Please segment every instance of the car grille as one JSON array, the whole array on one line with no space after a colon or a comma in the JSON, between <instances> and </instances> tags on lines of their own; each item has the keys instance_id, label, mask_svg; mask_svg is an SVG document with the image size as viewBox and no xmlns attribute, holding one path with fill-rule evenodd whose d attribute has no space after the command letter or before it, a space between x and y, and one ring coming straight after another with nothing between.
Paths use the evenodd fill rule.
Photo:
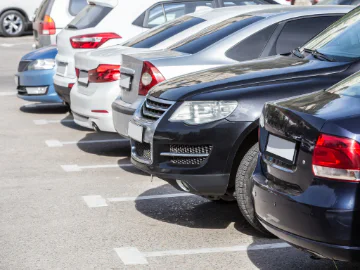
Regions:
<instances>
[{"instance_id":1,"label":"car grille","mask_svg":"<svg viewBox=\"0 0 360 270\"><path fill-rule=\"evenodd\" d=\"M135 149L135 153L137 157L143 160L150 161L151 159L151 145L147 143L142 143L134 141L136 142L134 143Z\"/></svg>"},{"instance_id":2,"label":"car grille","mask_svg":"<svg viewBox=\"0 0 360 270\"><path fill-rule=\"evenodd\" d=\"M26 70L31 61L20 61L19 65L18 66L18 72L22 72Z\"/></svg>"},{"instance_id":3,"label":"car grille","mask_svg":"<svg viewBox=\"0 0 360 270\"><path fill-rule=\"evenodd\" d=\"M142 114L143 118L153 121L155 121L161 117L170 107L173 103L168 101L158 99L148 96L145 101L142 108Z\"/></svg>"},{"instance_id":4,"label":"car grille","mask_svg":"<svg viewBox=\"0 0 360 270\"><path fill-rule=\"evenodd\" d=\"M164 157L167 157L170 163L178 165L201 165L207 158L210 154L212 149L212 145L179 145L173 144L168 146L169 152L162 152L160 155Z\"/></svg>"}]
</instances>

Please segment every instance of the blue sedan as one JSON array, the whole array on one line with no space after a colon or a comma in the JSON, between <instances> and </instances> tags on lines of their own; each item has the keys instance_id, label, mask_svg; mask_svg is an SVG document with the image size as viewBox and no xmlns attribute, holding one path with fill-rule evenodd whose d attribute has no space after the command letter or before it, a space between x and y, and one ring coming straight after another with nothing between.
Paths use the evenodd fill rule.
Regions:
<instances>
[{"instance_id":1,"label":"blue sedan","mask_svg":"<svg viewBox=\"0 0 360 270\"><path fill-rule=\"evenodd\" d=\"M62 101L54 90L53 81L53 77L56 71L55 62L55 58L57 54L57 48L54 46L49 46L31 52L25 55L21 60L18 67L18 71L15 77L15 82L17 85L18 97L28 101L50 103L62 103Z\"/></svg>"}]
</instances>

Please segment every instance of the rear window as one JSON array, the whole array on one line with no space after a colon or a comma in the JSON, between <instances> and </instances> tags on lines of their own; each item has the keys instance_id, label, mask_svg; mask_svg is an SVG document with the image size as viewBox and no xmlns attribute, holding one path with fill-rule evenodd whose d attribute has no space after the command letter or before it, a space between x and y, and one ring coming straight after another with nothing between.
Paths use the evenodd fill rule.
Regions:
<instances>
[{"instance_id":1,"label":"rear window","mask_svg":"<svg viewBox=\"0 0 360 270\"><path fill-rule=\"evenodd\" d=\"M150 48L175 35L200 23L204 22L205 20L200 18L189 16L183 16L183 17L155 28L130 40L122 45L137 48Z\"/></svg>"},{"instance_id":2,"label":"rear window","mask_svg":"<svg viewBox=\"0 0 360 270\"><path fill-rule=\"evenodd\" d=\"M45 16L45 15L49 15L51 8L53 4L54 0L43 0L41 4L37 11L36 15L36 19L41 20L43 20Z\"/></svg>"},{"instance_id":3,"label":"rear window","mask_svg":"<svg viewBox=\"0 0 360 270\"><path fill-rule=\"evenodd\" d=\"M83 29L96 27L99 22L101 22L103 18L107 16L112 9L111 7L107 7L98 5L87 5L70 23L67 27L67 29Z\"/></svg>"},{"instance_id":4,"label":"rear window","mask_svg":"<svg viewBox=\"0 0 360 270\"><path fill-rule=\"evenodd\" d=\"M253 23L263 19L263 17L246 15L242 15L240 16L234 17L221 22L212 26L206 28L198 33L187 38L171 47L170 49L180 52L192 54L196 53L204 49L220 40Z\"/></svg>"},{"instance_id":5,"label":"rear window","mask_svg":"<svg viewBox=\"0 0 360 270\"><path fill-rule=\"evenodd\" d=\"M360 72L359 72L343 80L327 90L325 91L335 94L360 98Z\"/></svg>"},{"instance_id":6,"label":"rear window","mask_svg":"<svg viewBox=\"0 0 360 270\"><path fill-rule=\"evenodd\" d=\"M72 16L76 16L88 3L87 4L87 0L70 0L69 8L69 12Z\"/></svg>"}]
</instances>

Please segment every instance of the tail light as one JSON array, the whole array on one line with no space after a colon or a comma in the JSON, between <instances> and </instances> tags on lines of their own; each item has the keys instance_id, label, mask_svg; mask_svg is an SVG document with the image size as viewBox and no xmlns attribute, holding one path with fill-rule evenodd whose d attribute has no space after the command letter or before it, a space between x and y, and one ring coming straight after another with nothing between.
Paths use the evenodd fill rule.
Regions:
<instances>
[{"instance_id":1,"label":"tail light","mask_svg":"<svg viewBox=\"0 0 360 270\"><path fill-rule=\"evenodd\" d=\"M68 86L69 89L72 89L74 85L74 83L69 83Z\"/></svg>"},{"instance_id":2,"label":"tail light","mask_svg":"<svg viewBox=\"0 0 360 270\"><path fill-rule=\"evenodd\" d=\"M94 83L112 82L120 79L120 65L114 65L100 64L96 69L90 70L89 69L88 76L88 81ZM77 76L79 76L78 73L80 72L77 72Z\"/></svg>"},{"instance_id":3,"label":"tail light","mask_svg":"<svg viewBox=\"0 0 360 270\"><path fill-rule=\"evenodd\" d=\"M43 21L41 25L40 33L43 35L52 35L56 34L56 29L54 20L48 15L45 15Z\"/></svg>"},{"instance_id":4,"label":"tail light","mask_svg":"<svg viewBox=\"0 0 360 270\"><path fill-rule=\"evenodd\" d=\"M80 69L76 68L75 69L76 77L79 78L80 74Z\"/></svg>"},{"instance_id":5,"label":"tail light","mask_svg":"<svg viewBox=\"0 0 360 270\"><path fill-rule=\"evenodd\" d=\"M108 41L108 40L121 38L122 37L114 33L98 33L96 34L91 34L75 36L70 38L70 42L73 48L76 49L95 49L99 47L103 44Z\"/></svg>"},{"instance_id":6,"label":"tail light","mask_svg":"<svg viewBox=\"0 0 360 270\"><path fill-rule=\"evenodd\" d=\"M360 181L360 144L356 141L352 139L339 137L323 134L321 134L318 139L313 154L313 159L312 161L313 171L316 176L333 179L356 182Z\"/></svg>"},{"instance_id":7,"label":"tail light","mask_svg":"<svg viewBox=\"0 0 360 270\"><path fill-rule=\"evenodd\" d=\"M165 80L165 79L158 69L153 65L149 62L145 61L143 65L140 82L139 87L139 95L141 95L145 96L152 87Z\"/></svg>"}]
</instances>

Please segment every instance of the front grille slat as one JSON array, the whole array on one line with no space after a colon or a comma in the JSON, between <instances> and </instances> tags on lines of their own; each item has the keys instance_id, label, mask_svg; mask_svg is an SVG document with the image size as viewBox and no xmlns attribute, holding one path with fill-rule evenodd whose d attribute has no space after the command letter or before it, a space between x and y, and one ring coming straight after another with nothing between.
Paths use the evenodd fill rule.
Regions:
<instances>
[{"instance_id":1,"label":"front grille slat","mask_svg":"<svg viewBox=\"0 0 360 270\"><path fill-rule=\"evenodd\" d=\"M164 101L166 100L161 100L148 96L145 101L142 108L141 112L143 117L148 120L155 121L161 117L170 107L173 103L174 102Z\"/></svg>"},{"instance_id":2,"label":"front grille slat","mask_svg":"<svg viewBox=\"0 0 360 270\"><path fill-rule=\"evenodd\" d=\"M171 144L169 147L169 152L164 152L159 155L169 158L171 163L177 165L189 165L198 166L202 164L207 158L210 154L212 149L212 145L186 145L182 144L182 145Z\"/></svg>"}]
</instances>

